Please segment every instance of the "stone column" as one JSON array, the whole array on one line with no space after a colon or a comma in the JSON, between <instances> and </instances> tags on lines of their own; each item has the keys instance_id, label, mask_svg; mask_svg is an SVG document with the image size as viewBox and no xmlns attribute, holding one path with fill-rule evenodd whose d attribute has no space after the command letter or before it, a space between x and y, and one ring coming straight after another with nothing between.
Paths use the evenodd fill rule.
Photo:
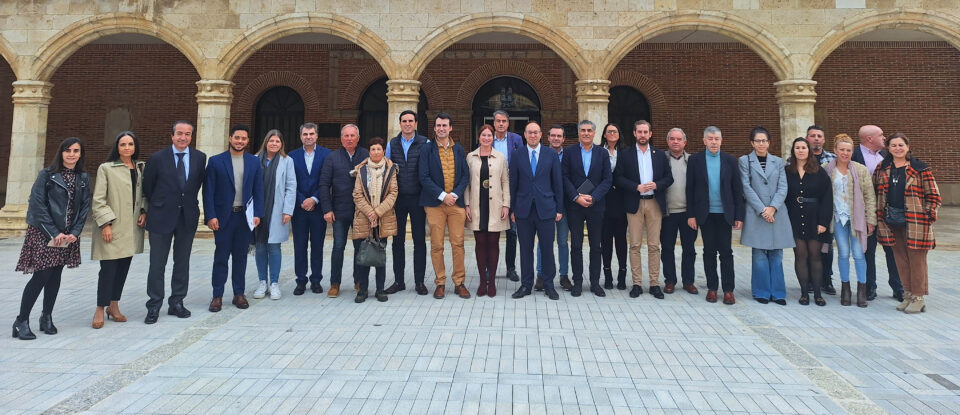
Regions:
<instances>
[{"instance_id":1,"label":"stone column","mask_svg":"<svg viewBox=\"0 0 960 415\"><path fill-rule=\"evenodd\" d=\"M779 106L781 138L781 155L785 158L790 156L792 141L798 137L806 135L806 129L811 125L815 124L815 111L816 94L814 90L817 81L810 80L793 79L774 83L777 89L777 97Z\"/></svg>"},{"instance_id":2,"label":"stone column","mask_svg":"<svg viewBox=\"0 0 960 415\"><path fill-rule=\"evenodd\" d=\"M600 131L607 122L608 117L609 91L611 81L602 79L589 79L576 81L576 94L579 120L589 120L596 124L595 144L599 144L601 139L601 135Z\"/></svg>"},{"instance_id":3,"label":"stone column","mask_svg":"<svg viewBox=\"0 0 960 415\"><path fill-rule=\"evenodd\" d=\"M194 140L197 149L205 153L208 157L226 151L230 125L230 117L231 105L233 97L232 90L235 84L229 81L221 80L202 80L197 82L198 90L196 97L198 105L197 124Z\"/></svg>"},{"instance_id":4,"label":"stone column","mask_svg":"<svg viewBox=\"0 0 960 415\"><path fill-rule=\"evenodd\" d=\"M13 81L13 112L11 132L11 150L9 158L6 193L6 202L0 213L0 230L26 230L26 213L31 189L39 171L45 164L44 156L47 133L48 108L51 98L52 83L32 80Z\"/></svg>"},{"instance_id":5,"label":"stone column","mask_svg":"<svg viewBox=\"0 0 960 415\"><path fill-rule=\"evenodd\" d=\"M387 91L388 113L387 117L388 137L383 137L386 141L400 134L399 117L400 113L406 110L417 111L419 100L420 89L421 82L414 80L387 80Z\"/></svg>"}]
</instances>

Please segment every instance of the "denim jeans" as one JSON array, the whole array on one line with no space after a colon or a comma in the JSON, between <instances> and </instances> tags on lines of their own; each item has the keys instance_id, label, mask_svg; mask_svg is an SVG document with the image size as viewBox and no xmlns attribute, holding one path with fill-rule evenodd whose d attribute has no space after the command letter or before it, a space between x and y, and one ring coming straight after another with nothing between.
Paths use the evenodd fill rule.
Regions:
<instances>
[{"instance_id":1,"label":"denim jeans","mask_svg":"<svg viewBox=\"0 0 960 415\"><path fill-rule=\"evenodd\" d=\"M842 282L849 282L849 274L850 270L849 259L851 252L853 255L857 276L858 283L866 283L866 262L864 253L861 248L860 241L854 237L851 227L851 222L847 220L846 224L840 224L837 220L834 223L834 234L836 242L838 256L837 261Z\"/></svg>"},{"instance_id":2,"label":"denim jeans","mask_svg":"<svg viewBox=\"0 0 960 415\"><path fill-rule=\"evenodd\" d=\"M261 281L267 281L268 267L269 264L270 283L278 283L282 256L280 243L262 243L258 242L255 246L255 260L258 272L258 279Z\"/></svg>"},{"instance_id":3,"label":"denim jeans","mask_svg":"<svg viewBox=\"0 0 960 415\"><path fill-rule=\"evenodd\" d=\"M349 234L353 221L353 216L346 215L346 218L339 217L332 223L334 240L330 259L331 263L330 280L331 284L340 284L341 282L345 250ZM362 239L353 240L354 250L354 256L359 249ZM354 282L357 282L356 275L356 269L354 269Z\"/></svg>"},{"instance_id":4,"label":"denim jeans","mask_svg":"<svg viewBox=\"0 0 960 415\"><path fill-rule=\"evenodd\" d=\"M566 215L564 215L560 221L556 223L556 243L558 247L558 256L557 256L559 264L558 271L560 276L568 276L569 254L570 254L568 246L569 229L568 228ZM536 265L537 276L541 274L542 266L541 268L542 255L538 246L537 250Z\"/></svg>"},{"instance_id":5,"label":"denim jeans","mask_svg":"<svg viewBox=\"0 0 960 415\"><path fill-rule=\"evenodd\" d=\"M783 249L769 249L771 250L752 248L752 294L754 298L773 299L785 299L786 293L784 277L784 273L782 265Z\"/></svg>"}]
</instances>

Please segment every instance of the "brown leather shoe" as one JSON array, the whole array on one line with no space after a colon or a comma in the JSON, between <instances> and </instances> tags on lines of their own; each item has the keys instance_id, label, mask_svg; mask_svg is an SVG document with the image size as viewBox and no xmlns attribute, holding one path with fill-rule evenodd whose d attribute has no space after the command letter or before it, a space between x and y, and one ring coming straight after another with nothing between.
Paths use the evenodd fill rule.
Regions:
<instances>
[{"instance_id":1,"label":"brown leather shoe","mask_svg":"<svg viewBox=\"0 0 960 415\"><path fill-rule=\"evenodd\" d=\"M670 283L666 283L664 288L663 291L663 292L667 294L671 294L675 292L675 284Z\"/></svg>"},{"instance_id":2,"label":"brown leather shoe","mask_svg":"<svg viewBox=\"0 0 960 415\"><path fill-rule=\"evenodd\" d=\"M735 304L735 300L733 292L725 292L723 296L723 303L727 305L731 305Z\"/></svg>"},{"instance_id":3,"label":"brown leather shoe","mask_svg":"<svg viewBox=\"0 0 960 415\"><path fill-rule=\"evenodd\" d=\"M339 288L340 284L331 284L330 288L328 290L328 297L331 298L337 298L339 294Z\"/></svg>"},{"instance_id":4,"label":"brown leather shoe","mask_svg":"<svg viewBox=\"0 0 960 415\"><path fill-rule=\"evenodd\" d=\"M706 295L706 301L712 303L716 303L717 301L717 291L715 290L708 290L708 292Z\"/></svg>"},{"instance_id":5,"label":"brown leather shoe","mask_svg":"<svg viewBox=\"0 0 960 415\"><path fill-rule=\"evenodd\" d=\"M211 312L217 312L221 311L222 307L222 297L214 297L210 303L208 310Z\"/></svg>"},{"instance_id":6,"label":"brown leather shoe","mask_svg":"<svg viewBox=\"0 0 960 415\"><path fill-rule=\"evenodd\" d=\"M246 309L250 306L247 300L244 295L235 295L232 304L236 306L237 308L242 309Z\"/></svg>"},{"instance_id":7,"label":"brown leather shoe","mask_svg":"<svg viewBox=\"0 0 960 415\"><path fill-rule=\"evenodd\" d=\"M455 287L455 293L461 298L465 299L469 299L471 295L464 285L459 285Z\"/></svg>"},{"instance_id":8,"label":"brown leather shoe","mask_svg":"<svg viewBox=\"0 0 960 415\"><path fill-rule=\"evenodd\" d=\"M691 294L697 295L699 293L698 290L695 285L691 284L686 284L682 286L684 290Z\"/></svg>"},{"instance_id":9,"label":"brown leather shoe","mask_svg":"<svg viewBox=\"0 0 960 415\"><path fill-rule=\"evenodd\" d=\"M435 299L443 299L445 296L445 286L441 285L437 286L435 291L433 295Z\"/></svg>"}]
</instances>

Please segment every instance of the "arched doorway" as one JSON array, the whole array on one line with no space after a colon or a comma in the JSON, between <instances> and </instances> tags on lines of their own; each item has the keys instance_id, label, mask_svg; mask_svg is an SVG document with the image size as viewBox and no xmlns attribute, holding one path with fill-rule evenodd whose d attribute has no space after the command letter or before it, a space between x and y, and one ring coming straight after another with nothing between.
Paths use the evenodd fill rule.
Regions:
<instances>
[{"instance_id":1,"label":"arched doorway","mask_svg":"<svg viewBox=\"0 0 960 415\"><path fill-rule=\"evenodd\" d=\"M616 86L610 89L610 94L608 108L608 122L616 124L621 130L621 136L631 139L632 137L633 124L639 120L646 120L652 123L653 121L649 103L646 97L638 90L630 86ZM598 130L604 126L597 126Z\"/></svg>"},{"instance_id":2,"label":"arched doorway","mask_svg":"<svg viewBox=\"0 0 960 415\"><path fill-rule=\"evenodd\" d=\"M395 119L389 119L387 96L387 83L388 78L384 77L370 84L361 97L359 104L360 111L357 124L360 129L360 147L367 147L367 142L372 138L378 136L388 141L391 137L387 136L390 123L399 122ZM417 109L418 134L428 136L429 127L426 112L429 107L425 93L421 89Z\"/></svg>"},{"instance_id":3,"label":"arched doorway","mask_svg":"<svg viewBox=\"0 0 960 415\"><path fill-rule=\"evenodd\" d=\"M509 113L510 122L509 131L521 133L529 121L541 122L541 103L537 92L525 81L519 78L511 76L501 76L492 79L479 88L473 99L472 112L473 110L470 143L470 149L477 148L477 133L483 124L493 124L493 113L497 110L503 110Z\"/></svg>"},{"instance_id":4,"label":"arched doorway","mask_svg":"<svg viewBox=\"0 0 960 415\"><path fill-rule=\"evenodd\" d=\"M285 151L289 151L302 145L299 136L299 126L304 123L304 102L298 93L292 88L285 86L277 86L266 91L257 102L254 118L254 135L251 149L256 152L260 147L266 133L273 129L278 129L283 134Z\"/></svg>"}]
</instances>

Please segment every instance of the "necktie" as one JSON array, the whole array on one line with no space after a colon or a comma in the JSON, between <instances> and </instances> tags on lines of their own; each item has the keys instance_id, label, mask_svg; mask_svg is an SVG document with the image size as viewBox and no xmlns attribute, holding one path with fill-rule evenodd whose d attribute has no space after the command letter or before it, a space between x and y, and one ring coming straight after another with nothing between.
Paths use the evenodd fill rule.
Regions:
<instances>
[{"instance_id":1,"label":"necktie","mask_svg":"<svg viewBox=\"0 0 960 415\"><path fill-rule=\"evenodd\" d=\"M177 165L177 173L178 183L181 189L185 186L186 182L186 171L184 161L185 152L176 153L178 158Z\"/></svg>"},{"instance_id":2,"label":"necktie","mask_svg":"<svg viewBox=\"0 0 960 415\"><path fill-rule=\"evenodd\" d=\"M536 173L537 163L536 151L532 152L531 153L531 168L532 172L535 176Z\"/></svg>"}]
</instances>

